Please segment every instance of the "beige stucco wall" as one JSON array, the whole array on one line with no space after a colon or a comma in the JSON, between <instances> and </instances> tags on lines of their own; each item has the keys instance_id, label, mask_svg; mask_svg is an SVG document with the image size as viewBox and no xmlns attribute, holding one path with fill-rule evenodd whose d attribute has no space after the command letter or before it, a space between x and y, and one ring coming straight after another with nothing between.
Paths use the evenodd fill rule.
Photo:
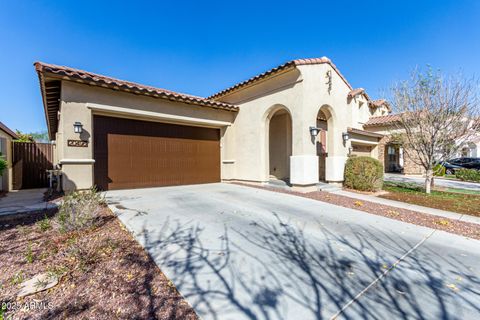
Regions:
<instances>
[{"instance_id":1,"label":"beige stucco wall","mask_svg":"<svg viewBox=\"0 0 480 320\"><path fill-rule=\"evenodd\" d=\"M8 162L8 168L3 172L3 176L0 177L0 190L7 191L12 190L12 179L13 175L12 170L12 154L11 149L12 137L0 129L0 138L2 141L0 152L2 152L3 156Z\"/></svg>"},{"instance_id":2,"label":"beige stucco wall","mask_svg":"<svg viewBox=\"0 0 480 320\"><path fill-rule=\"evenodd\" d=\"M378 154L379 138L356 134L357 133L350 133L350 144L352 148L350 155L363 156L367 156L372 157L378 159ZM354 146L359 146L355 149Z\"/></svg>"},{"instance_id":3,"label":"beige stucco wall","mask_svg":"<svg viewBox=\"0 0 480 320\"><path fill-rule=\"evenodd\" d=\"M293 124L299 113L297 106L301 107L302 99L299 88L302 80L298 70L293 70L279 74L254 86L245 88L220 100L238 105L240 110L231 129L235 132L230 141L235 157L234 170L235 174L233 179L264 182L269 180L269 143L268 138L270 118L279 110L286 110L291 116ZM297 131L292 127L292 153L295 155L297 146L295 140L298 140Z\"/></svg>"},{"instance_id":4,"label":"beige stucco wall","mask_svg":"<svg viewBox=\"0 0 480 320\"><path fill-rule=\"evenodd\" d=\"M332 67L327 64L302 66L281 73L222 97L219 100L239 105L240 111L233 126L237 133L234 139L234 145L236 157L235 166L235 179L263 182L268 181L270 172L268 130L270 118L276 110L283 109L287 110L291 116L292 122L292 155L290 161L290 179L293 184L306 185L318 182L318 159L315 141L310 136L309 127L316 125L318 112L322 106L331 113L332 118L329 122L327 137L328 156L326 162L326 180L333 182L338 182L343 180L344 165L348 155L349 142L343 144L342 133L347 131L347 127L363 129L363 125L372 114L363 95L347 102L347 97L350 89ZM327 72L331 74L331 90L329 90Z\"/></svg>"},{"instance_id":5,"label":"beige stucco wall","mask_svg":"<svg viewBox=\"0 0 480 320\"><path fill-rule=\"evenodd\" d=\"M65 190L90 188L94 182L93 171L94 162L93 149L93 116L97 114L143 120L164 122L220 128L222 133L221 144L221 153L222 159L234 159L233 151L228 146L229 136L235 133L228 127L235 118L236 113L227 111L197 106L148 97L70 82L63 80L60 112L61 114L56 143L58 163L62 165L62 170L64 174L63 186ZM87 147L69 147L66 142L70 139L76 140L81 139L89 142ZM229 164L222 164L222 177L229 178L234 172ZM83 131L81 135L74 133L73 123L77 121L83 123Z\"/></svg>"},{"instance_id":6,"label":"beige stucco wall","mask_svg":"<svg viewBox=\"0 0 480 320\"><path fill-rule=\"evenodd\" d=\"M92 123L93 115L98 114L154 121L221 128L221 155L222 159L221 174L223 180L239 180L265 182L269 180L271 165L276 167L281 177L290 177L291 184L305 186L317 183L319 175L316 142L310 135L309 126L316 126L318 113L321 108L332 116L328 121L327 143L328 155L326 162L326 180L332 182L343 181L344 166L352 141L343 142L342 133L347 131L348 127L363 129L363 125L372 116L381 111L371 111L365 96L359 96L348 101L347 96L351 89L329 64L325 64L301 66L286 70L222 97L218 100L238 105L241 110L237 113L190 105L66 81L62 81L61 114L57 136L57 159L63 166L66 177L65 188L89 188L93 182L93 132ZM288 113L289 117L282 118L290 121L288 151L291 155L288 161L281 160L279 155L285 153L285 145L281 142L271 144L271 152L269 140L280 134L281 124L269 121L278 110ZM85 132L82 137L90 142L87 148L67 147L67 139L80 139L73 131L73 124L76 120L82 122ZM372 154L378 153L374 145Z\"/></svg>"}]
</instances>

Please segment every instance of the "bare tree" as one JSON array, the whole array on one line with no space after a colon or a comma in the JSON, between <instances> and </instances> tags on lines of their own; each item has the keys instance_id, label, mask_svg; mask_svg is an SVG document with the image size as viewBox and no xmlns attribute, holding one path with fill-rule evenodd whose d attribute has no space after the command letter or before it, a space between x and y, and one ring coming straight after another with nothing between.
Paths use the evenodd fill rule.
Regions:
<instances>
[{"instance_id":1,"label":"bare tree","mask_svg":"<svg viewBox=\"0 0 480 320\"><path fill-rule=\"evenodd\" d=\"M424 72L415 69L409 80L397 84L393 87L391 102L393 110L398 114L398 121L392 131L392 138L400 142L403 146L405 154L415 163L423 168L426 174L425 185L426 193L430 193L434 174L433 169L435 164L449 159L455 155L463 145L480 132L479 108L477 103L478 83L473 79L466 79L459 75L445 77L438 71L433 71L430 67Z\"/></svg>"}]
</instances>

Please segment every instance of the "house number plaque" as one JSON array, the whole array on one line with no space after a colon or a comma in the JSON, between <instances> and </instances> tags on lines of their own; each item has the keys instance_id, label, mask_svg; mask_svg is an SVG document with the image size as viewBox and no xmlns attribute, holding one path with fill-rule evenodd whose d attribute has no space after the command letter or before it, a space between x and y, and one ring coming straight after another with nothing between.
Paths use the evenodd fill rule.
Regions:
<instances>
[{"instance_id":1,"label":"house number plaque","mask_svg":"<svg viewBox=\"0 0 480 320\"><path fill-rule=\"evenodd\" d=\"M88 141L78 140L67 140L67 145L71 147L88 147Z\"/></svg>"}]
</instances>

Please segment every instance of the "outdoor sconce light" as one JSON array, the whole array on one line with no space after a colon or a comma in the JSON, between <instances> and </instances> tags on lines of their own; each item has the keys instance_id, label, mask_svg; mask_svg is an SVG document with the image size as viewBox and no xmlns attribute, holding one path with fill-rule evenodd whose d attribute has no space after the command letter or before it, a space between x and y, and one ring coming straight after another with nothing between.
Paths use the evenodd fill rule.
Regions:
<instances>
[{"instance_id":1,"label":"outdoor sconce light","mask_svg":"<svg viewBox=\"0 0 480 320\"><path fill-rule=\"evenodd\" d=\"M343 142L345 143L350 139L349 134L348 132L343 132L345 133L342 133Z\"/></svg>"},{"instance_id":2,"label":"outdoor sconce light","mask_svg":"<svg viewBox=\"0 0 480 320\"><path fill-rule=\"evenodd\" d=\"M316 137L318 134L320 129L316 127L311 126L309 129L310 131L310 133L312 137Z\"/></svg>"},{"instance_id":3,"label":"outdoor sconce light","mask_svg":"<svg viewBox=\"0 0 480 320\"><path fill-rule=\"evenodd\" d=\"M77 122L79 121L75 122L73 126L74 126L74 132L76 133L80 133L78 134L82 133L82 129L83 125L79 122Z\"/></svg>"}]
</instances>

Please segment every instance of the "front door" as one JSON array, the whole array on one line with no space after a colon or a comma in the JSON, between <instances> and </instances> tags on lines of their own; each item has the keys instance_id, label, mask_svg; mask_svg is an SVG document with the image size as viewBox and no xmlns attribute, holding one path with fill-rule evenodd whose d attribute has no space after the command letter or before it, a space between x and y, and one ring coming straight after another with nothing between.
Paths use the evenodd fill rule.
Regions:
<instances>
[{"instance_id":1,"label":"front door","mask_svg":"<svg viewBox=\"0 0 480 320\"><path fill-rule=\"evenodd\" d=\"M325 181L326 163L326 157L328 156L327 152L326 141L326 137L327 131L323 130L321 130L319 134L319 137L316 145L317 147L317 154L319 158L319 180L321 181Z\"/></svg>"}]
</instances>

